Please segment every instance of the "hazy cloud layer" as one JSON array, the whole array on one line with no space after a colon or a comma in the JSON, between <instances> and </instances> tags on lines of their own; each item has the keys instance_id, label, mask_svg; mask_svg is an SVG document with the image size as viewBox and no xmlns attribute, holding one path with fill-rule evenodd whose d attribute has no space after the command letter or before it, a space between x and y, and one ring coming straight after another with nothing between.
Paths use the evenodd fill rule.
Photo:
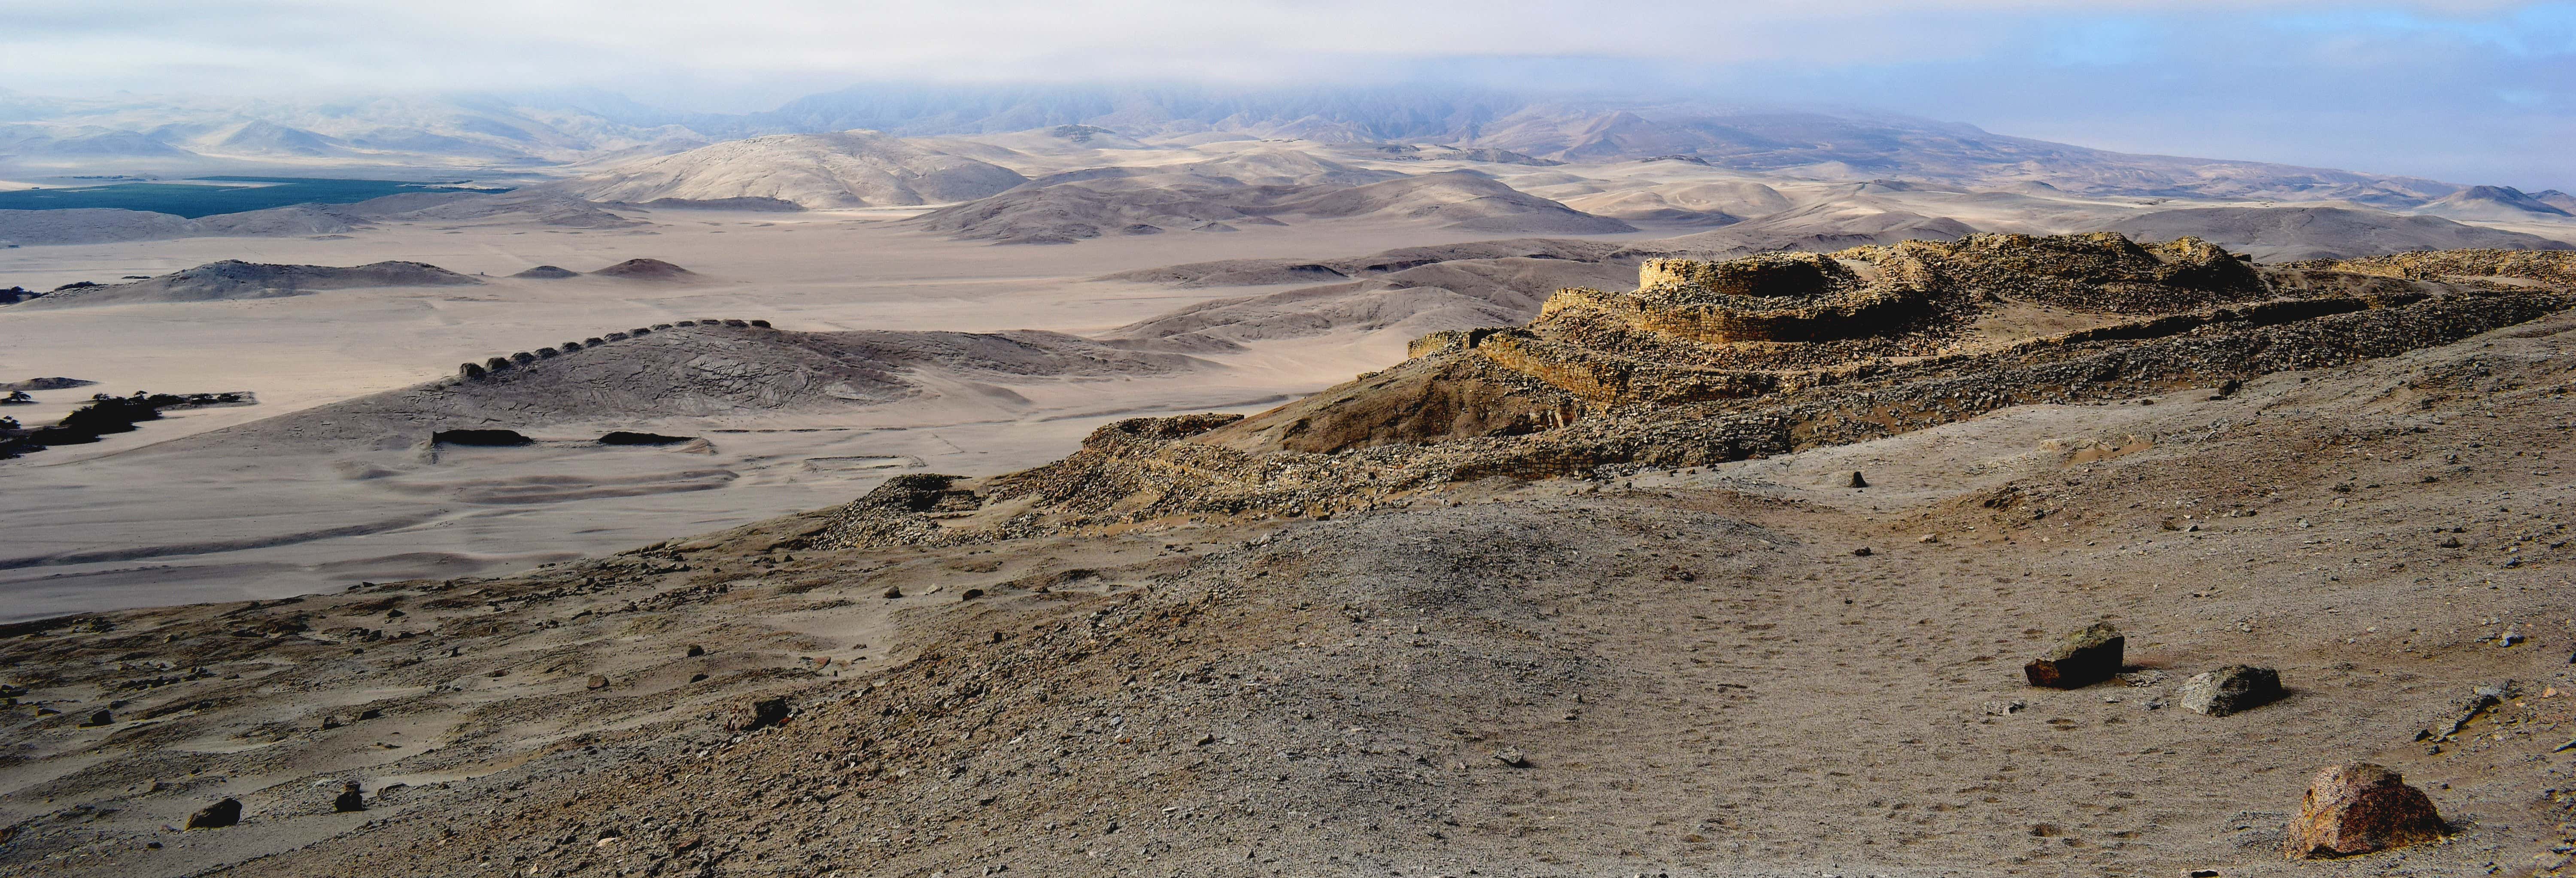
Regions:
<instances>
[{"instance_id":1,"label":"hazy cloud layer","mask_svg":"<svg viewBox=\"0 0 2576 878\"><path fill-rule=\"evenodd\" d=\"M109 91L290 94L596 87L699 110L755 110L801 93L869 80L980 82L1143 80L1260 84L1430 81L1578 91L1670 92L1720 100L1857 105L1973 122L1996 130L2124 149L2276 160L2530 186L2576 186L2576 174L2560 156L2576 122L2576 3L2445 2L2387 3L1966 0L1813 4L1678 2L1671 0L1370 0L1027 2L756 0L468 0L353 2L346 0L0 0L0 57L9 58L7 87L34 93L96 94Z\"/></svg>"}]
</instances>

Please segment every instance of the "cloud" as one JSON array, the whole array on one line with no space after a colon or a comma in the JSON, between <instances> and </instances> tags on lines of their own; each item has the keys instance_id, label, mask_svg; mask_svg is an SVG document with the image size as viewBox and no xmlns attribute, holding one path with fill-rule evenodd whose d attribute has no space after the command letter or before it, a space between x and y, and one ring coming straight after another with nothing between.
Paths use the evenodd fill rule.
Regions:
<instances>
[{"instance_id":1,"label":"cloud","mask_svg":"<svg viewBox=\"0 0 2576 878\"><path fill-rule=\"evenodd\" d=\"M9 59L7 87L35 93L361 94L599 88L678 108L730 112L764 109L796 95L862 82L977 83L1171 82L1245 86L1432 82L1539 90L1655 92L1742 103L1823 103L1894 110L2114 148L2253 158L2503 182L2576 185L2551 143L2576 128L2576 3L2490 0L2342 3L2295 0L1856 0L1802 4L1692 0L1118 0L1109 3L1020 0L231 0L0 0L0 56Z\"/></svg>"},{"instance_id":2,"label":"cloud","mask_svg":"<svg viewBox=\"0 0 2576 878\"><path fill-rule=\"evenodd\" d=\"M1166 77L1252 81L1364 78L1429 58L1579 57L1715 64L1854 64L1963 59L2012 50L2022 22L2049 22L2069 36L2056 49L2079 54L2113 49L2154 22L2266 13L2347 30L2371 30L2406 21L2471 26L2516 14L2527 3L2421 2L2360 7L2312 2L2203 2L1987 0L1851 0L1829 4L1569 0L1317 0L1046 2L1031 0L731 0L463 0L372 2L337 0L122 0L0 0L0 45L23 89L168 89L175 85L250 91L409 88L489 88L532 81L601 87L639 79L807 77L990 81Z\"/></svg>"}]
</instances>

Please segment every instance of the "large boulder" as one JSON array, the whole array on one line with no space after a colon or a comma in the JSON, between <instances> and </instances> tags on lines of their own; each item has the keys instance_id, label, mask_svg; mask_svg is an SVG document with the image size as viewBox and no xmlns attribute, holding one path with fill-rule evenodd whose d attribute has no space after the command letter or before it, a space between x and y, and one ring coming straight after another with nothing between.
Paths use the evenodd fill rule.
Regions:
<instances>
[{"instance_id":1,"label":"large boulder","mask_svg":"<svg viewBox=\"0 0 2576 878\"><path fill-rule=\"evenodd\" d=\"M2040 657L2026 665L2025 670L2029 682L2035 686L2068 689L2079 688L2109 679L2120 671L2124 660L2125 637L2119 629L2107 622L2097 623L2067 635Z\"/></svg>"},{"instance_id":2,"label":"large boulder","mask_svg":"<svg viewBox=\"0 0 2576 878\"><path fill-rule=\"evenodd\" d=\"M234 826L240 821L244 806L236 799L226 798L194 813L187 821L184 828L189 830L219 828Z\"/></svg>"},{"instance_id":3,"label":"large boulder","mask_svg":"<svg viewBox=\"0 0 2576 878\"><path fill-rule=\"evenodd\" d=\"M2404 783L2399 772L2375 764L2351 763L2323 770L2315 776L2303 800L2300 816L2288 827L2285 853L2292 858L2311 859L2356 855L2439 840L2448 830L2429 798L2420 790Z\"/></svg>"},{"instance_id":4,"label":"large boulder","mask_svg":"<svg viewBox=\"0 0 2576 878\"><path fill-rule=\"evenodd\" d=\"M2250 709L2278 700L2286 695L2275 669L2241 665L2228 666L2193 676L2182 685L2179 694L2179 706L2196 713L2212 716L2224 716Z\"/></svg>"}]
</instances>

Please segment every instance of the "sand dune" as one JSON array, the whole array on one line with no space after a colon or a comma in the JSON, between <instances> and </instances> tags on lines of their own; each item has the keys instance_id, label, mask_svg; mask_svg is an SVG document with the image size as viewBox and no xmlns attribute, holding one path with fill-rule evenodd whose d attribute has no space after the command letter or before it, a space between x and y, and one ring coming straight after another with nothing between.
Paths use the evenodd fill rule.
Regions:
<instances>
[{"instance_id":1,"label":"sand dune","mask_svg":"<svg viewBox=\"0 0 2576 878\"><path fill-rule=\"evenodd\" d=\"M1621 243L1572 239L1527 238L1393 249L1362 256L1316 259L1223 260L1135 270L1105 276L1099 279L1168 284L1184 288L1301 283L1382 274L1448 261L1495 259L1514 257L1597 262L1625 248Z\"/></svg>"},{"instance_id":2,"label":"sand dune","mask_svg":"<svg viewBox=\"0 0 2576 878\"><path fill-rule=\"evenodd\" d=\"M2191 208L2154 212L2101 226L2147 241L2193 234L2266 260L2326 258L2433 249L2483 248L2569 250L2570 244L2525 233L2469 225L2434 216L2406 216L2368 209L2328 207L2278 207L2270 208Z\"/></svg>"},{"instance_id":3,"label":"sand dune","mask_svg":"<svg viewBox=\"0 0 2576 878\"><path fill-rule=\"evenodd\" d=\"M2472 186L2414 209L2413 213L2434 215L2457 220L2478 220L2512 222L2547 221L2576 222L2576 216L2566 207L2513 187ZM2567 197L2553 191L2546 194Z\"/></svg>"},{"instance_id":4,"label":"sand dune","mask_svg":"<svg viewBox=\"0 0 2576 878\"><path fill-rule=\"evenodd\" d=\"M673 155L638 161L560 185L564 191L599 200L647 202L663 199L706 201L745 198L776 199L815 209L918 205L988 197L1026 181L1007 168L870 131L849 131L827 134L774 135L722 143Z\"/></svg>"},{"instance_id":5,"label":"sand dune","mask_svg":"<svg viewBox=\"0 0 2576 878\"><path fill-rule=\"evenodd\" d=\"M1634 231L1627 223L1583 213L1475 173L1451 171L1414 175L1359 169L1294 153L1270 150L1224 160L1160 168L1091 169L1050 176L996 197L935 210L916 219L922 228L964 239L1014 243L1066 243L1109 235L1158 234L1167 231L1238 231L1245 225L1276 225L1281 217L1326 220L1372 219L1423 222L1438 228L1520 234L1595 234Z\"/></svg>"},{"instance_id":6,"label":"sand dune","mask_svg":"<svg viewBox=\"0 0 2576 878\"><path fill-rule=\"evenodd\" d=\"M1886 244L1911 239L1950 241L1978 230L1953 218L1920 214L1888 202L1861 198L1825 202L1753 219L1708 232L1662 240L1655 245L1676 252L1729 255L1775 250L1826 252L1864 244Z\"/></svg>"},{"instance_id":7,"label":"sand dune","mask_svg":"<svg viewBox=\"0 0 2576 878\"><path fill-rule=\"evenodd\" d=\"M352 267L265 264L226 260L132 283L61 290L17 305L23 308L53 308L124 304L192 302L283 297L327 290L391 287L458 286L479 284L474 278L420 262L388 261Z\"/></svg>"},{"instance_id":8,"label":"sand dune","mask_svg":"<svg viewBox=\"0 0 2576 878\"><path fill-rule=\"evenodd\" d=\"M1328 284L1245 298L1207 302L1124 327L1103 338L1184 351L1225 351L1250 343L1351 332L1376 333L1415 337L1438 331L1512 324L1529 320L1549 295L1561 287L1615 284L1635 274L1633 261L1577 261L1559 258L1504 257L1433 262L1344 283Z\"/></svg>"}]
</instances>

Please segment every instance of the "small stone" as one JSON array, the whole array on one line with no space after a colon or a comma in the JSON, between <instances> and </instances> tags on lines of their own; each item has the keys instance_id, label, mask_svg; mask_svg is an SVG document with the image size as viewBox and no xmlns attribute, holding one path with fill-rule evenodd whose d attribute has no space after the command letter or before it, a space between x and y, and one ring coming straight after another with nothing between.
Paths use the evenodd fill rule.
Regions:
<instances>
[{"instance_id":1,"label":"small stone","mask_svg":"<svg viewBox=\"0 0 2576 878\"><path fill-rule=\"evenodd\" d=\"M362 721L377 719L383 717L383 710L375 708L369 708L361 711L355 719Z\"/></svg>"},{"instance_id":2,"label":"small stone","mask_svg":"<svg viewBox=\"0 0 2576 878\"><path fill-rule=\"evenodd\" d=\"M83 728L101 727L113 724L115 721L111 711L103 709L95 712L77 726Z\"/></svg>"},{"instance_id":3,"label":"small stone","mask_svg":"<svg viewBox=\"0 0 2576 878\"><path fill-rule=\"evenodd\" d=\"M2254 708L2286 697L2277 673L2274 669L2239 664L2191 676L2179 689L2179 704L2187 710L2208 716L2225 716Z\"/></svg>"},{"instance_id":4,"label":"small stone","mask_svg":"<svg viewBox=\"0 0 2576 878\"><path fill-rule=\"evenodd\" d=\"M1926 533L1918 537L1917 542L1927 544L1940 542L1939 535Z\"/></svg>"},{"instance_id":5,"label":"small stone","mask_svg":"<svg viewBox=\"0 0 2576 878\"><path fill-rule=\"evenodd\" d=\"M2025 672L2030 685L2064 689L2081 688L2110 678L2120 671L2124 657L2125 637L2119 629L2107 622L2099 622L2067 635L2039 658L2026 665Z\"/></svg>"},{"instance_id":6,"label":"small stone","mask_svg":"<svg viewBox=\"0 0 2576 878\"><path fill-rule=\"evenodd\" d=\"M1852 550L1852 555L1859 557L1868 557L1874 554L1873 550L1869 547L1860 547ZM2571 663L2576 663L2576 657L2571 657Z\"/></svg>"},{"instance_id":7,"label":"small stone","mask_svg":"<svg viewBox=\"0 0 2576 878\"><path fill-rule=\"evenodd\" d=\"M903 594L899 587L893 587L889 586L883 593L883 597L887 599L897 599L903 597Z\"/></svg>"},{"instance_id":8,"label":"small stone","mask_svg":"<svg viewBox=\"0 0 2576 878\"><path fill-rule=\"evenodd\" d=\"M586 688L592 690L598 690L606 688L609 684L609 679L602 675L594 674L587 677L586 684Z\"/></svg>"},{"instance_id":9,"label":"small stone","mask_svg":"<svg viewBox=\"0 0 2576 878\"><path fill-rule=\"evenodd\" d=\"M1508 766L1517 768L1528 767L1529 763L1525 755L1515 748L1502 748L1492 752L1492 758Z\"/></svg>"},{"instance_id":10,"label":"small stone","mask_svg":"<svg viewBox=\"0 0 2576 878\"><path fill-rule=\"evenodd\" d=\"M229 827L238 824L244 807L237 799L226 798L196 812L189 817L184 828L190 830Z\"/></svg>"},{"instance_id":11,"label":"small stone","mask_svg":"<svg viewBox=\"0 0 2576 878\"><path fill-rule=\"evenodd\" d=\"M693 683L701 682L709 679L709 675L702 673L698 673L692 675L688 682Z\"/></svg>"},{"instance_id":12,"label":"small stone","mask_svg":"<svg viewBox=\"0 0 2576 878\"><path fill-rule=\"evenodd\" d=\"M2289 825L2284 852L2293 859L2314 859L2361 854L2441 840L2448 828L2424 792L2406 784L2398 772L2370 763L2353 763L2324 769L2313 778L2298 817Z\"/></svg>"},{"instance_id":13,"label":"small stone","mask_svg":"<svg viewBox=\"0 0 2576 878\"><path fill-rule=\"evenodd\" d=\"M360 784L355 781L348 781L344 785L334 802L335 813L344 813L357 812L366 810Z\"/></svg>"},{"instance_id":14,"label":"small stone","mask_svg":"<svg viewBox=\"0 0 2576 878\"><path fill-rule=\"evenodd\" d=\"M2522 642L2526 638L2521 633L2510 631L2506 631L2495 640L2496 645L2501 648L2514 646Z\"/></svg>"},{"instance_id":15,"label":"small stone","mask_svg":"<svg viewBox=\"0 0 2576 878\"><path fill-rule=\"evenodd\" d=\"M782 697L751 700L737 706L732 716L727 719L726 730L736 732L747 732L780 724L788 718L789 708L787 700Z\"/></svg>"},{"instance_id":16,"label":"small stone","mask_svg":"<svg viewBox=\"0 0 2576 878\"><path fill-rule=\"evenodd\" d=\"M685 657L697 657L705 655L706 651L702 645L692 644L686 648Z\"/></svg>"},{"instance_id":17,"label":"small stone","mask_svg":"<svg viewBox=\"0 0 2576 878\"><path fill-rule=\"evenodd\" d=\"M985 593L984 590L976 588L970 588L962 592L960 597L961 601L971 601L983 597Z\"/></svg>"},{"instance_id":18,"label":"small stone","mask_svg":"<svg viewBox=\"0 0 2576 878\"><path fill-rule=\"evenodd\" d=\"M1208 746L1216 742L1216 737L1212 734L1204 734L1194 741L1194 746Z\"/></svg>"}]
</instances>

